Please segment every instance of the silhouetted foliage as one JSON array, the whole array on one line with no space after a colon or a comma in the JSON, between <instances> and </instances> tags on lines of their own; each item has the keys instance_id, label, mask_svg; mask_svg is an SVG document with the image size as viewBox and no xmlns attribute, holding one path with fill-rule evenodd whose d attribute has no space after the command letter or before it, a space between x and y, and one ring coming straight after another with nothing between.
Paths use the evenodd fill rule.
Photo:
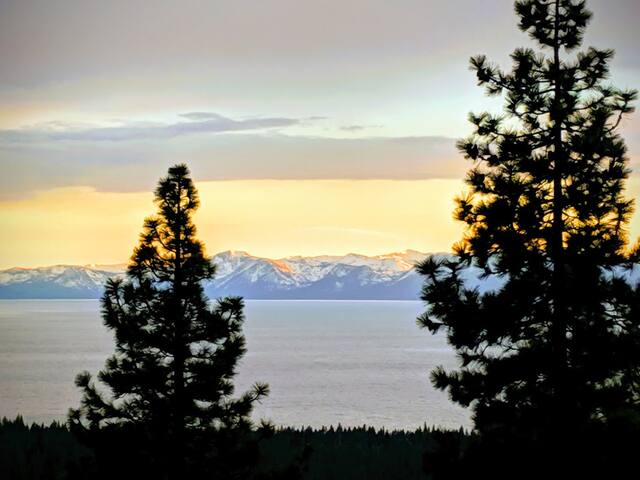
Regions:
<instances>
[{"instance_id":1,"label":"silhouetted foliage","mask_svg":"<svg viewBox=\"0 0 640 480\"><path fill-rule=\"evenodd\" d=\"M449 469L453 462L455 470L462 467L458 459L463 458L477 437L464 432L423 428L413 432L383 430L370 427L346 428L339 426L319 429L304 429L284 428L275 430L274 435L259 442L259 459L254 479L259 480L279 479L285 480L302 478L308 480L414 480L432 478L432 473ZM64 426L55 423L48 427L37 425L27 426L21 421L7 421L0 421L0 477L15 480L33 480L43 478L78 480L96 479L99 475L95 456L92 451L82 446ZM46 464L50 465L47 475L42 475L42 467ZM122 470L118 471L114 468L111 473L122 479ZM152 478L142 472L140 478ZM431 473L425 475L423 468Z\"/></svg>"},{"instance_id":2,"label":"silhouetted foliage","mask_svg":"<svg viewBox=\"0 0 640 480\"><path fill-rule=\"evenodd\" d=\"M168 176L160 181L155 193L158 214L145 220L143 231L128 268L126 281L116 279L108 281L102 301L103 322L115 334L116 352L107 361L96 383L88 372L80 373L75 381L83 391L82 406L69 413L69 426L80 438L95 450L100 474L104 477L127 475L140 478L190 478L198 474L206 474L213 478L249 478L258 456L257 435L250 420L252 405L269 392L266 384L257 384L248 392L235 399L232 381L238 361L245 351L245 342L241 330L243 319L243 301L237 297L224 298L211 305L203 293L202 282L214 277L215 269L203 246L195 237L196 229L190 218L199 205L197 192L185 164L169 168ZM267 434L270 426L262 425Z\"/></svg>"},{"instance_id":3,"label":"silhouetted foliage","mask_svg":"<svg viewBox=\"0 0 640 480\"><path fill-rule=\"evenodd\" d=\"M526 473L550 468L552 460L560 460L568 468L599 464L625 450L621 445L630 438L638 442L640 342L640 286L630 281L629 270L639 267L640 245L629 248L626 228L634 205L623 194L629 172L625 143L616 130L625 114L631 113L636 91L621 91L605 83L613 51L589 48L574 55L591 15L582 0L519 0L514 3L520 28L534 39L541 49L519 48L512 53L513 69L505 73L482 56L471 58L471 66L488 95L505 95L504 115L470 114L476 132L457 146L474 163L466 178L470 193L457 199L456 218L466 224L465 238L454 246L454 257L430 257L418 267L425 280L422 296L429 309L417 321L432 332L445 331L460 360L460 368L449 372L440 367L431 373L434 386L449 392L452 401L473 408L475 427L484 440L477 448L487 458L492 451L502 466L519 464ZM481 268L486 276L497 276L504 281L502 288L484 293L466 287L462 271L471 264Z\"/></svg>"},{"instance_id":4,"label":"silhouetted foliage","mask_svg":"<svg viewBox=\"0 0 640 480\"><path fill-rule=\"evenodd\" d=\"M0 421L0 478L5 479L33 480L46 479L67 479L79 470L91 471L93 460L92 452L81 444L70 434L65 425L54 422L48 426L34 424L26 425L20 416L11 421L5 418Z\"/></svg>"}]
</instances>

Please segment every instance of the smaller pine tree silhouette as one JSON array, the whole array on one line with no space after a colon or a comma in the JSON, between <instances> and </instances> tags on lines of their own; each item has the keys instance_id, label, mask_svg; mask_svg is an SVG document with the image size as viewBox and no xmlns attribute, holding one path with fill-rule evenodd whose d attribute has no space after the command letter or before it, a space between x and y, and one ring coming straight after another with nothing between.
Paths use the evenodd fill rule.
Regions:
<instances>
[{"instance_id":1,"label":"smaller pine tree silhouette","mask_svg":"<svg viewBox=\"0 0 640 480\"><path fill-rule=\"evenodd\" d=\"M155 193L158 215L146 219L139 244L135 249L125 279L109 279L101 302L104 323L115 335L116 349L95 381L88 372L79 373L75 383L84 391L81 406L69 412L69 427L96 450L99 462L106 471L112 468L122 477L123 472L117 464L133 461L126 470L132 477L187 478L204 473L222 478L248 478L257 457L256 435L250 417L253 405L269 393L267 384L256 383L251 390L234 399L233 381L238 361L245 352L245 342L241 329L243 322L243 300L237 296L219 299L212 306L204 294L202 283L214 277L215 266L205 254L203 244L195 238L196 228L191 219L199 204L198 195L185 164L170 167L167 178L161 179Z\"/></svg>"}]
</instances>

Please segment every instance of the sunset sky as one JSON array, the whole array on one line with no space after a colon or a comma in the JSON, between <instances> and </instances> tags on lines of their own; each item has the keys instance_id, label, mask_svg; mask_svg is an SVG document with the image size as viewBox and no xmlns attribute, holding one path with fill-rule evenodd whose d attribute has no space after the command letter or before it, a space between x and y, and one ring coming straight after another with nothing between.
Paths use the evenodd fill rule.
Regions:
<instances>
[{"instance_id":1,"label":"sunset sky","mask_svg":"<svg viewBox=\"0 0 640 480\"><path fill-rule=\"evenodd\" d=\"M202 195L202 207L195 221L210 253L230 249L266 256L360 253L377 254L410 248L427 252L447 250L460 236L461 227L452 221L453 197L463 191L461 179L468 166L454 148L455 140L470 133L467 111L500 110L501 100L486 98L468 68L468 57L483 52L506 68L512 49L531 43L517 28L511 0L422 0L240 1L4 1L0 4L0 267L124 262L130 256L144 217L154 212L151 191L171 163L188 163ZM640 35L636 25L640 10L638 0L589 0L594 16L584 44L618 51L612 65L612 83L619 87L640 88ZM633 198L640 196L640 115L636 114L622 125L635 173L628 190ZM631 235L640 236L640 215L634 217Z\"/></svg>"}]
</instances>

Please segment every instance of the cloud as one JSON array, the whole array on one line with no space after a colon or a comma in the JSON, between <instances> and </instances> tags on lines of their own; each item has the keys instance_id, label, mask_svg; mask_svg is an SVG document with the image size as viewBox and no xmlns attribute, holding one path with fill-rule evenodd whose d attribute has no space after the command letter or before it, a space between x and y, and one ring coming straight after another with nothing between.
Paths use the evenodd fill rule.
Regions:
<instances>
[{"instance_id":1,"label":"cloud","mask_svg":"<svg viewBox=\"0 0 640 480\"><path fill-rule=\"evenodd\" d=\"M380 128L383 126L381 125L347 125L339 127L339 130L350 132L355 132L373 128Z\"/></svg>"},{"instance_id":2,"label":"cloud","mask_svg":"<svg viewBox=\"0 0 640 480\"><path fill-rule=\"evenodd\" d=\"M463 53L465 60L469 49L474 50L482 38L483 49L497 49L525 40L516 27L511 2L500 0L442 2L419 0L404 0L398 3L379 0L328 0L321 2L301 2L297 0L274 0L267 2L251 2L251 9L245 3L229 0L210 2L191 0L155 2L153 9L144 2L117 0L101 2L99 9L94 3L74 0L58 0L54 10L47 1L3 0L0 4L0 86L48 85L52 82L81 78L88 75L111 76L116 72L154 70L165 75L195 64L201 75L204 68L211 68L215 78L237 68L238 64L275 65L295 75L310 70L315 78L345 56L358 69L392 62L396 59L431 59L439 57L456 58L449 53ZM640 11L637 0L592 0L588 3L595 15L588 44L616 47L622 65L638 65L636 19ZM334 72L344 79L344 69L334 68ZM255 75L257 85L263 82L263 75Z\"/></svg>"},{"instance_id":3,"label":"cloud","mask_svg":"<svg viewBox=\"0 0 640 480\"><path fill-rule=\"evenodd\" d=\"M90 186L102 191L150 191L167 167L178 162L186 162L190 167L196 180L290 179L395 179L461 178L468 165L455 150L455 139L444 137L380 137L334 138L285 135L281 133L249 132L222 133L214 135L179 136L171 141L158 141L154 140L106 142L22 143L0 143L0 198L13 198L28 195L35 191L68 186Z\"/></svg>"},{"instance_id":4,"label":"cloud","mask_svg":"<svg viewBox=\"0 0 640 480\"><path fill-rule=\"evenodd\" d=\"M189 120L207 120L224 118L220 115L215 113L209 112L189 112L178 115L181 117L185 118Z\"/></svg>"},{"instance_id":5,"label":"cloud","mask_svg":"<svg viewBox=\"0 0 640 480\"><path fill-rule=\"evenodd\" d=\"M0 130L0 143L35 143L65 141L75 141L98 142L104 141L115 142L156 139L166 139L198 133L215 133L273 129L300 124L301 120L292 118L272 117L237 120L214 113L208 112L191 112L179 115L188 120L171 123L148 122L132 121L119 125L89 127L85 125L80 126L58 121L48 122L17 129L8 129Z\"/></svg>"}]
</instances>

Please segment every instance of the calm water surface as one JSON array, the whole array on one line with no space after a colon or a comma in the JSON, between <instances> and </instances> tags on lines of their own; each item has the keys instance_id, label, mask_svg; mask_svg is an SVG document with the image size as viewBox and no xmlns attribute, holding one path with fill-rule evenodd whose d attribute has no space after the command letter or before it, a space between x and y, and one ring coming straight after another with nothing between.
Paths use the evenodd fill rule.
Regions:
<instances>
[{"instance_id":1,"label":"calm water surface","mask_svg":"<svg viewBox=\"0 0 640 480\"><path fill-rule=\"evenodd\" d=\"M433 336L417 328L415 318L423 310L420 302L376 301L247 301L245 330L248 352L242 361L236 381L238 393L258 380L270 383L271 394L255 411L254 418L271 418L276 424L297 426L348 425L371 425L379 427L412 429L424 424L457 427L470 425L468 412L452 404L444 393L434 390L428 380L429 371L437 365L455 366L455 357L442 336ZM101 323L98 300L0 300L0 416L13 417L20 413L29 421L48 422L52 420L64 420L67 409L78 404L81 395L73 382L75 375L81 370L98 371L114 348L112 336Z\"/></svg>"}]
</instances>

